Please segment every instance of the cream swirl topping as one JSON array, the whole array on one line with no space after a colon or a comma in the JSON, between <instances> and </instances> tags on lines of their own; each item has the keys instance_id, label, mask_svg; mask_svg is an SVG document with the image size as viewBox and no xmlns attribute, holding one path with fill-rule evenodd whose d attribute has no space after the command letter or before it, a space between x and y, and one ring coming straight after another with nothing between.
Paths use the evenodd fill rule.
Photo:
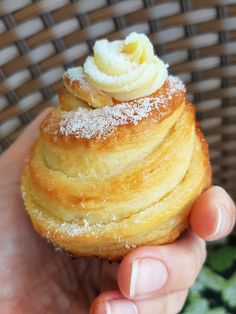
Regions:
<instances>
[{"instance_id":1,"label":"cream swirl topping","mask_svg":"<svg viewBox=\"0 0 236 314\"><path fill-rule=\"evenodd\" d=\"M119 40L110 42L105 39L96 41L93 49L94 51L94 56L87 57L84 66L84 71L87 75L87 79L95 86L101 90L109 94L114 98L120 101L127 101L147 96L151 94L162 86L168 75L167 68L164 62L155 56L152 44L145 34L132 33L125 38L125 40Z\"/></svg>"}]
</instances>

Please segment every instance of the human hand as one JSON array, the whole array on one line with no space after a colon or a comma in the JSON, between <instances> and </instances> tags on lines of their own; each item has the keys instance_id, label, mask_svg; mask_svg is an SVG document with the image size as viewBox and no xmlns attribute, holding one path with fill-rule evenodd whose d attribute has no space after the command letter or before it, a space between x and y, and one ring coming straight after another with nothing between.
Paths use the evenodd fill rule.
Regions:
<instances>
[{"instance_id":1,"label":"human hand","mask_svg":"<svg viewBox=\"0 0 236 314\"><path fill-rule=\"evenodd\" d=\"M194 204L190 218L193 231L189 231L173 244L165 245L158 247L143 247L134 250L123 259L121 264L104 261L94 258L83 258L73 259L63 253L56 251L35 233L23 205L20 190L20 179L25 160L29 156L32 145L38 134L38 127L48 110L37 118L24 132L21 136L0 158L0 208L1 212L0 231L0 313L34 314L49 313L61 314L70 313L88 314L92 301L91 313L99 314L132 313L144 314L166 313L176 313L181 309L187 294L188 289L193 283L200 269L205 258L205 243L196 234L209 241L219 239L225 236L232 230L235 220L235 207L233 202L223 189L219 187L214 187L203 193Z\"/></svg>"},{"instance_id":2,"label":"human hand","mask_svg":"<svg viewBox=\"0 0 236 314\"><path fill-rule=\"evenodd\" d=\"M188 289L193 285L205 260L206 254L205 241L214 241L223 238L231 232L235 223L235 205L227 193L220 187L214 186L203 193L195 202L191 212L190 219L191 229L187 232L178 240L174 243L157 247L152 246L139 248L128 254L122 261L118 271L118 282L119 290L106 292L100 295L94 302L92 307L91 314L116 314L120 313L135 314L174 314L179 312L183 306L188 293Z\"/></svg>"}]
</instances>

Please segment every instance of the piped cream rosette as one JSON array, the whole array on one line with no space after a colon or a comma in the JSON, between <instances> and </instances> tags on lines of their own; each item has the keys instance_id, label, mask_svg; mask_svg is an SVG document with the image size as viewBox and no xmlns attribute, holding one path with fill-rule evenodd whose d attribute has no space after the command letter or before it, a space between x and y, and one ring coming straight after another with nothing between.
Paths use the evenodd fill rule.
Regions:
<instances>
[{"instance_id":1,"label":"piped cream rosette","mask_svg":"<svg viewBox=\"0 0 236 314\"><path fill-rule=\"evenodd\" d=\"M113 105L121 101L129 101L150 95L163 86L168 76L167 65L154 54L153 46L147 36L143 34L132 33L124 40L119 40L110 42L106 39L98 40L93 47L94 55L87 58L83 67L76 67L67 70L63 78L64 84L66 91L60 93L61 104L63 108L67 109L90 106L90 107L97 108L109 105ZM74 96L73 100L70 95Z\"/></svg>"},{"instance_id":2,"label":"piped cream rosette","mask_svg":"<svg viewBox=\"0 0 236 314\"><path fill-rule=\"evenodd\" d=\"M84 65L84 70L92 84L103 91L108 93L113 96L116 100L123 101L127 101L146 96L151 94L162 86L168 75L166 66L162 60L155 56L152 44L144 34L131 33L124 41L116 41L110 42L106 39L97 41L94 47L94 57L88 57Z\"/></svg>"}]
</instances>

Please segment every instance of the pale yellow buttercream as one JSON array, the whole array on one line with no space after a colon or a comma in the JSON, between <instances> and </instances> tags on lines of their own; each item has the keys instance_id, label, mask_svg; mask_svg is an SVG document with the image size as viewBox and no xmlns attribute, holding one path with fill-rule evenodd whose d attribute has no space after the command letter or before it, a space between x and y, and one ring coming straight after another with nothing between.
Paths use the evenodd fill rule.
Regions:
<instances>
[{"instance_id":1,"label":"pale yellow buttercream","mask_svg":"<svg viewBox=\"0 0 236 314\"><path fill-rule=\"evenodd\" d=\"M84 71L87 75L89 81L98 88L120 101L127 101L150 95L162 86L168 75L167 68L163 61L154 55L153 45L145 34L132 33L123 40L110 42L105 39L96 41L93 49L94 51L94 56L87 57L84 66Z\"/></svg>"}]
</instances>

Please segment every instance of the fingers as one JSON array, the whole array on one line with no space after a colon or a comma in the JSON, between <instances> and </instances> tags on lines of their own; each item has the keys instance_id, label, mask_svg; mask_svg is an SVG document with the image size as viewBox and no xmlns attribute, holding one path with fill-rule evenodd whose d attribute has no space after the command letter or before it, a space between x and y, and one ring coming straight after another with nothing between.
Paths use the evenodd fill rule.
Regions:
<instances>
[{"instance_id":1,"label":"fingers","mask_svg":"<svg viewBox=\"0 0 236 314\"><path fill-rule=\"evenodd\" d=\"M148 299L139 301L131 301L125 298L117 291L113 291L105 293L99 296L94 302L90 310L90 314L118 314L122 313L129 314L152 314L156 313L161 314L175 314L179 312L182 308L185 302L189 290L184 290L174 293L170 294L157 298Z\"/></svg>"},{"instance_id":2,"label":"fingers","mask_svg":"<svg viewBox=\"0 0 236 314\"><path fill-rule=\"evenodd\" d=\"M185 236L174 243L157 247L145 247L139 248L133 251L124 258L121 263L118 272L118 283L121 293L127 298L134 300L139 300L149 298L158 297L165 294L182 290L187 289L193 284L201 268L206 256L205 247L205 242L194 234L191 230Z\"/></svg>"},{"instance_id":3,"label":"fingers","mask_svg":"<svg viewBox=\"0 0 236 314\"><path fill-rule=\"evenodd\" d=\"M216 240L224 237L231 232L235 223L235 205L233 201L223 188L218 186L214 186L206 191L198 198L193 207L191 212L190 221L192 228L196 234L205 239L209 241Z\"/></svg>"},{"instance_id":4,"label":"fingers","mask_svg":"<svg viewBox=\"0 0 236 314\"><path fill-rule=\"evenodd\" d=\"M118 270L118 283L121 292L117 291L109 291L102 294L95 300L91 308L90 314L110 314L123 313L132 314L175 313L179 312L184 304L187 295L188 289L194 282L205 259L205 242L194 234L191 230L183 238L172 244L158 247L145 247L134 250L123 259Z\"/></svg>"},{"instance_id":5,"label":"fingers","mask_svg":"<svg viewBox=\"0 0 236 314\"><path fill-rule=\"evenodd\" d=\"M18 164L19 161L24 161L28 156L30 152L32 146L39 134L39 127L42 121L51 110L50 108L46 108L41 114L37 116L37 118L33 120L33 122L29 124L20 136L11 146L2 156L2 157L8 161L13 161L13 162Z\"/></svg>"}]
</instances>

